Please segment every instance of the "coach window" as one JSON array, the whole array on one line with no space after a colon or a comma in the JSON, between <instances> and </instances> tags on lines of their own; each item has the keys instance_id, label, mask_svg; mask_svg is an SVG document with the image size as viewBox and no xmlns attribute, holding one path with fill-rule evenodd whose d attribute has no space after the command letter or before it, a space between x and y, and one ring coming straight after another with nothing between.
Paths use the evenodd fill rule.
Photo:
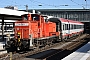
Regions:
<instances>
[{"instance_id":1,"label":"coach window","mask_svg":"<svg viewBox=\"0 0 90 60\"><path fill-rule=\"evenodd\" d=\"M82 28L82 25L80 25L80 28Z\"/></svg>"},{"instance_id":2,"label":"coach window","mask_svg":"<svg viewBox=\"0 0 90 60\"><path fill-rule=\"evenodd\" d=\"M68 23L67 25L67 31L68 29Z\"/></svg>"},{"instance_id":3,"label":"coach window","mask_svg":"<svg viewBox=\"0 0 90 60\"><path fill-rule=\"evenodd\" d=\"M72 30L73 28L73 23L72 25Z\"/></svg>"},{"instance_id":4,"label":"coach window","mask_svg":"<svg viewBox=\"0 0 90 60\"><path fill-rule=\"evenodd\" d=\"M72 25L72 30L73 28L73 23Z\"/></svg>"},{"instance_id":5,"label":"coach window","mask_svg":"<svg viewBox=\"0 0 90 60\"><path fill-rule=\"evenodd\" d=\"M82 28L82 25L80 25L80 28Z\"/></svg>"},{"instance_id":6,"label":"coach window","mask_svg":"<svg viewBox=\"0 0 90 60\"><path fill-rule=\"evenodd\" d=\"M69 27L68 28L68 23L67 26L67 31Z\"/></svg>"},{"instance_id":7,"label":"coach window","mask_svg":"<svg viewBox=\"0 0 90 60\"><path fill-rule=\"evenodd\" d=\"M75 29L75 25L73 25L73 29Z\"/></svg>"},{"instance_id":8,"label":"coach window","mask_svg":"<svg viewBox=\"0 0 90 60\"><path fill-rule=\"evenodd\" d=\"M82 29L82 24L81 27Z\"/></svg>"},{"instance_id":9,"label":"coach window","mask_svg":"<svg viewBox=\"0 0 90 60\"><path fill-rule=\"evenodd\" d=\"M65 30L67 30L67 24L65 24Z\"/></svg>"},{"instance_id":10,"label":"coach window","mask_svg":"<svg viewBox=\"0 0 90 60\"><path fill-rule=\"evenodd\" d=\"M74 30L74 26L73 24L73 28Z\"/></svg>"},{"instance_id":11,"label":"coach window","mask_svg":"<svg viewBox=\"0 0 90 60\"><path fill-rule=\"evenodd\" d=\"M72 28L72 23L71 25L71 30Z\"/></svg>"},{"instance_id":12,"label":"coach window","mask_svg":"<svg viewBox=\"0 0 90 60\"><path fill-rule=\"evenodd\" d=\"M67 24L65 24L65 31L67 28Z\"/></svg>"},{"instance_id":13,"label":"coach window","mask_svg":"<svg viewBox=\"0 0 90 60\"><path fill-rule=\"evenodd\" d=\"M64 29L64 23L63 25L63 31Z\"/></svg>"},{"instance_id":14,"label":"coach window","mask_svg":"<svg viewBox=\"0 0 90 60\"><path fill-rule=\"evenodd\" d=\"M75 28L76 30L76 26L75 24Z\"/></svg>"},{"instance_id":15,"label":"coach window","mask_svg":"<svg viewBox=\"0 0 90 60\"><path fill-rule=\"evenodd\" d=\"M64 31L66 28L64 23L64 25Z\"/></svg>"},{"instance_id":16,"label":"coach window","mask_svg":"<svg viewBox=\"0 0 90 60\"><path fill-rule=\"evenodd\" d=\"M67 24L65 24L65 30L67 30Z\"/></svg>"},{"instance_id":17,"label":"coach window","mask_svg":"<svg viewBox=\"0 0 90 60\"><path fill-rule=\"evenodd\" d=\"M79 25L77 26L78 28L76 29L79 29Z\"/></svg>"},{"instance_id":18,"label":"coach window","mask_svg":"<svg viewBox=\"0 0 90 60\"><path fill-rule=\"evenodd\" d=\"M77 24L77 28L78 30L78 26Z\"/></svg>"},{"instance_id":19,"label":"coach window","mask_svg":"<svg viewBox=\"0 0 90 60\"><path fill-rule=\"evenodd\" d=\"M77 30L79 27L79 25L77 25Z\"/></svg>"},{"instance_id":20,"label":"coach window","mask_svg":"<svg viewBox=\"0 0 90 60\"><path fill-rule=\"evenodd\" d=\"M73 25L73 29L75 29L75 25Z\"/></svg>"},{"instance_id":21,"label":"coach window","mask_svg":"<svg viewBox=\"0 0 90 60\"><path fill-rule=\"evenodd\" d=\"M80 27L80 25L78 25L78 30Z\"/></svg>"},{"instance_id":22,"label":"coach window","mask_svg":"<svg viewBox=\"0 0 90 60\"><path fill-rule=\"evenodd\" d=\"M79 30L81 28L80 24L79 26Z\"/></svg>"},{"instance_id":23,"label":"coach window","mask_svg":"<svg viewBox=\"0 0 90 60\"><path fill-rule=\"evenodd\" d=\"M70 30L70 25L69 23L68 29Z\"/></svg>"},{"instance_id":24,"label":"coach window","mask_svg":"<svg viewBox=\"0 0 90 60\"><path fill-rule=\"evenodd\" d=\"M78 28L81 28L81 25L79 25L80 27Z\"/></svg>"},{"instance_id":25,"label":"coach window","mask_svg":"<svg viewBox=\"0 0 90 60\"><path fill-rule=\"evenodd\" d=\"M78 26L77 24L77 28L78 30Z\"/></svg>"},{"instance_id":26,"label":"coach window","mask_svg":"<svg viewBox=\"0 0 90 60\"><path fill-rule=\"evenodd\" d=\"M64 30L66 30L66 24L64 24Z\"/></svg>"},{"instance_id":27,"label":"coach window","mask_svg":"<svg viewBox=\"0 0 90 60\"><path fill-rule=\"evenodd\" d=\"M72 24L72 28L73 30L73 26Z\"/></svg>"},{"instance_id":28,"label":"coach window","mask_svg":"<svg viewBox=\"0 0 90 60\"><path fill-rule=\"evenodd\" d=\"M75 24L75 28L76 30L76 26Z\"/></svg>"},{"instance_id":29,"label":"coach window","mask_svg":"<svg viewBox=\"0 0 90 60\"><path fill-rule=\"evenodd\" d=\"M72 24L70 24L70 29L72 29Z\"/></svg>"},{"instance_id":30,"label":"coach window","mask_svg":"<svg viewBox=\"0 0 90 60\"><path fill-rule=\"evenodd\" d=\"M79 24L78 27L77 29L79 29Z\"/></svg>"},{"instance_id":31,"label":"coach window","mask_svg":"<svg viewBox=\"0 0 90 60\"><path fill-rule=\"evenodd\" d=\"M82 24L81 27L82 28L83 28Z\"/></svg>"},{"instance_id":32,"label":"coach window","mask_svg":"<svg viewBox=\"0 0 90 60\"><path fill-rule=\"evenodd\" d=\"M76 30L78 28L77 24L76 26Z\"/></svg>"},{"instance_id":33,"label":"coach window","mask_svg":"<svg viewBox=\"0 0 90 60\"><path fill-rule=\"evenodd\" d=\"M76 26L75 24L75 28L76 30Z\"/></svg>"},{"instance_id":34,"label":"coach window","mask_svg":"<svg viewBox=\"0 0 90 60\"><path fill-rule=\"evenodd\" d=\"M84 27L82 24L82 29Z\"/></svg>"},{"instance_id":35,"label":"coach window","mask_svg":"<svg viewBox=\"0 0 90 60\"><path fill-rule=\"evenodd\" d=\"M67 25L67 31L68 29L68 23Z\"/></svg>"},{"instance_id":36,"label":"coach window","mask_svg":"<svg viewBox=\"0 0 90 60\"><path fill-rule=\"evenodd\" d=\"M75 26L74 24L74 28L75 30Z\"/></svg>"},{"instance_id":37,"label":"coach window","mask_svg":"<svg viewBox=\"0 0 90 60\"><path fill-rule=\"evenodd\" d=\"M68 24L66 24L66 31L68 28Z\"/></svg>"},{"instance_id":38,"label":"coach window","mask_svg":"<svg viewBox=\"0 0 90 60\"><path fill-rule=\"evenodd\" d=\"M74 30L74 26L73 24L73 28Z\"/></svg>"},{"instance_id":39,"label":"coach window","mask_svg":"<svg viewBox=\"0 0 90 60\"><path fill-rule=\"evenodd\" d=\"M74 26L73 24L73 28L74 30Z\"/></svg>"},{"instance_id":40,"label":"coach window","mask_svg":"<svg viewBox=\"0 0 90 60\"><path fill-rule=\"evenodd\" d=\"M68 24L66 24L66 30L68 30Z\"/></svg>"}]
</instances>

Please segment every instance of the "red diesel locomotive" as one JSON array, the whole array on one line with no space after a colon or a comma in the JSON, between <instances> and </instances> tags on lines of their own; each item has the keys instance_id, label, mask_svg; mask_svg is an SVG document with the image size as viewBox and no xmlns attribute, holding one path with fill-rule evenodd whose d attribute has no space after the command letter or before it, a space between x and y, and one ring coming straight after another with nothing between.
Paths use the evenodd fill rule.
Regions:
<instances>
[{"instance_id":1,"label":"red diesel locomotive","mask_svg":"<svg viewBox=\"0 0 90 60\"><path fill-rule=\"evenodd\" d=\"M12 47L16 49L14 50L16 50L20 49L18 50L29 49L31 47L36 47L37 48L38 47L47 45L52 44L53 41L59 37L59 32L56 32L56 23L48 21L47 17L45 16L40 15L36 14L25 14L27 15L22 15L22 20L20 20L16 22L15 23L15 28L14 26L15 34L15 38L9 40L11 41L7 41L10 43L8 45L7 43L7 48L12 48Z\"/></svg>"}]
</instances>

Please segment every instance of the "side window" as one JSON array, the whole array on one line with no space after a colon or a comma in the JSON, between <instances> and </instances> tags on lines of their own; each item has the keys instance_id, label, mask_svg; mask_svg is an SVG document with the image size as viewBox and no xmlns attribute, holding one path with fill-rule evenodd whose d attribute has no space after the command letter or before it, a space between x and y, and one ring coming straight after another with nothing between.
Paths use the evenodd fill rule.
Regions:
<instances>
[{"instance_id":1,"label":"side window","mask_svg":"<svg viewBox=\"0 0 90 60\"><path fill-rule=\"evenodd\" d=\"M35 14L32 14L31 16L32 20L39 21L40 20L40 16Z\"/></svg>"},{"instance_id":2,"label":"side window","mask_svg":"<svg viewBox=\"0 0 90 60\"><path fill-rule=\"evenodd\" d=\"M75 28L76 30L76 26L75 24Z\"/></svg>"},{"instance_id":3,"label":"side window","mask_svg":"<svg viewBox=\"0 0 90 60\"><path fill-rule=\"evenodd\" d=\"M71 28L70 23L69 25L69 31Z\"/></svg>"},{"instance_id":4,"label":"side window","mask_svg":"<svg viewBox=\"0 0 90 60\"><path fill-rule=\"evenodd\" d=\"M67 30L67 24L65 24L65 30Z\"/></svg>"},{"instance_id":5,"label":"side window","mask_svg":"<svg viewBox=\"0 0 90 60\"><path fill-rule=\"evenodd\" d=\"M74 26L73 24L73 28L74 30Z\"/></svg>"},{"instance_id":6,"label":"side window","mask_svg":"<svg viewBox=\"0 0 90 60\"><path fill-rule=\"evenodd\" d=\"M73 29L73 25L71 23L71 29Z\"/></svg>"},{"instance_id":7,"label":"side window","mask_svg":"<svg viewBox=\"0 0 90 60\"><path fill-rule=\"evenodd\" d=\"M68 30L68 24L66 24L66 30Z\"/></svg>"},{"instance_id":8,"label":"side window","mask_svg":"<svg viewBox=\"0 0 90 60\"><path fill-rule=\"evenodd\" d=\"M75 30L75 26L74 24L74 28Z\"/></svg>"},{"instance_id":9,"label":"side window","mask_svg":"<svg viewBox=\"0 0 90 60\"><path fill-rule=\"evenodd\" d=\"M28 16L26 15L24 15L24 20L28 20Z\"/></svg>"},{"instance_id":10,"label":"side window","mask_svg":"<svg viewBox=\"0 0 90 60\"><path fill-rule=\"evenodd\" d=\"M68 29L68 23L67 25L67 31Z\"/></svg>"},{"instance_id":11,"label":"side window","mask_svg":"<svg viewBox=\"0 0 90 60\"><path fill-rule=\"evenodd\" d=\"M64 23L63 25L63 31L64 29Z\"/></svg>"},{"instance_id":12,"label":"side window","mask_svg":"<svg viewBox=\"0 0 90 60\"><path fill-rule=\"evenodd\" d=\"M77 24L77 28L78 30L78 26Z\"/></svg>"}]
</instances>

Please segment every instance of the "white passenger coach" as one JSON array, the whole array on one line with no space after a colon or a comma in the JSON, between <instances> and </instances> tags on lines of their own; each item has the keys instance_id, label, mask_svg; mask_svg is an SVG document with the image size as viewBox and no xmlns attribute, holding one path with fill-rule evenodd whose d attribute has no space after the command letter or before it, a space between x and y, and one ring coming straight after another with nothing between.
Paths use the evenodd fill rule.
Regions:
<instances>
[{"instance_id":1,"label":"white passenger coach","mask_svg":"<svg viewBox=\"0 0 90 60\"><path fill-rule=\"evenodd\" d=\"M63 39L66 39L71 37L74 36L82 34L84 31L84 24L78 21L70 20L62 18L50 18L49 20L56 23L58 28L57 30L60 31L61 34Z\"/></svg>"}]
</instances>

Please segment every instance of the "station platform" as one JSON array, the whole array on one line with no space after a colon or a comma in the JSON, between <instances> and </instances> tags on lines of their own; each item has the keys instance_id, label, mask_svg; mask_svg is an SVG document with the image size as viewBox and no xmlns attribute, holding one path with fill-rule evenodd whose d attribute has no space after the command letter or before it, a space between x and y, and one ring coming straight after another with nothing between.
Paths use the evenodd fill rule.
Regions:
<instances>
[{"instance_id":1,"label":"station platform","mask_svg":"<svg viewBox=\"0 0 90 60\"><path fill-rule=\"evenodd\" d=\"M77 50L64 58L61 60L90 60L90 42L89 42L82 47Z\"/></svg>"}]
</instances>

